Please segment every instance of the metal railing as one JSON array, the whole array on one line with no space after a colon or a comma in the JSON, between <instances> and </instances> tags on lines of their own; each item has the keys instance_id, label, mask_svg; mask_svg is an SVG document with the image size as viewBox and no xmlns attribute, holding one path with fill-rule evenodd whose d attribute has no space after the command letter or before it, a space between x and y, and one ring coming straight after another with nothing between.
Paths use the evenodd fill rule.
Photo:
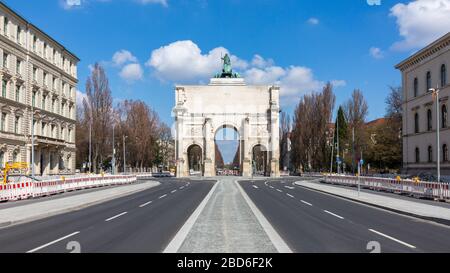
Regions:
<instances>
[{"instance_id":1,"label":"metal railing","mask_svg":"<svg viewBox=\"0 0 450 273\"><path fill-rule=\"evenodd\" d=\"M394 193L414 196L416 197L434 199L450 199L449 183L420 181L419 179L402 179L398 177L396 179L372 177L363 177L339 175L328 175L330 174L324 176L324 183L350 186L355 187L360 187L363 189L367 189Z\"/></svg>"}]
</instances>

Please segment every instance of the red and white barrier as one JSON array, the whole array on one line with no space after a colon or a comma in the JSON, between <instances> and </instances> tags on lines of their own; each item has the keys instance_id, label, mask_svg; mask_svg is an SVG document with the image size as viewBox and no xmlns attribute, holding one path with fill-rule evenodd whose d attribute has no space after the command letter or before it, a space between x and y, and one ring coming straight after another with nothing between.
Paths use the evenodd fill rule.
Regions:
<instances>
[{"instance_id":1,"label":"red and white barrier","mask_svg":"<svg viewBox=\"0 0 450 273\"><path fill-rule=\"evenodd\" d=\"M408 179L403 179L399 180L386 178L368 177L360 177L360 178L353 176L344 176L328 175L324 177L326 183L353 186L357 186L359 182L360 187L374 190L413 195L418 197L442 199L450 199L449 183L428 182L422 181L415 181Z\"/></svg>"},{"instance_id":2,"label":"red and white barrier","mask_svg":"<svg viewBox=\"0 0 450 273\"><path fill-rule=\"evenodd\" d=\"M129 184L134 182L137 180L136 176L130 175L122 175L120 176L107 176L101 177L101 176L61 179L56 180L38 181L12 182L5 185L0 185L0 201L26 199L32 197L46 196L70 191L115 185Z\"/></svg>"}]
</instances>

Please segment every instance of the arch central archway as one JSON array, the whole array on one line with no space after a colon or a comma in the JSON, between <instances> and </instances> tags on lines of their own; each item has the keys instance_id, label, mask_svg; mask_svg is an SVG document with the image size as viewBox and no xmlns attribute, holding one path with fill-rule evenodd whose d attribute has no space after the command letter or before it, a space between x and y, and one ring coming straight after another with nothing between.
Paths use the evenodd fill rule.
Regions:
<instances>
[{"instance_id":1,"label":"arch central archway","mask_svg":"<svg viewBox=\"0 0 450 273\"><path fill-rule=\"evenodd\" d=\"M268 176L269 174L268 161L268 153L267 148L260 144L258 144L253 147L252 152L252 165L253 175L256 176Z\"/></svg>"},{"instance_id":2,"label":"arch central archway","mask_svg":"<svg viewBox=\"0 0 450 273\"><path fill-rule=\"evenodd\" d=\"M215 133L214 138L215 167L215 171L216 175L236 176L240 176L242 168L241 151L241 140L240 135L238 131L235 126L229 125L223 125L218 128Z\"/></svg>"},{"instance_id":3,"label":"arch central archway","mask_svg":"<svg viewBox=\"0 0 450 273\"><path fill-rule=\"evenodd\" d=\"M202 148L198 145L194 144L190 146L189 147L187 151L188 158L189 174L189 175L194 176L201 176L203 173L203 163Z\"/></svg>"}]
</instances>

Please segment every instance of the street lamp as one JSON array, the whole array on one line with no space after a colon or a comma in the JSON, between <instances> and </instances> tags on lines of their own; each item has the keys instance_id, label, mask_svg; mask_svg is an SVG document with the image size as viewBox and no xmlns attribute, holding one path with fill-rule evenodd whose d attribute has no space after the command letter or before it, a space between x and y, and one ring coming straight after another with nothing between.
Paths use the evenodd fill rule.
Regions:
<instances>
[{"instance_id":1,"label":"street lamp","mask_svg":"<svg viewBox=\"0 0 450 273\"><path fill-rule=\"evenodd\" d=\"M124 135L123 136L123 161L124 167L123 165L124 175L126 172L126 156L125 143L125 139L129 137Z\"/></svg>"},{"instance_id":2,"label":"street lamp","mask_svg":"<svg viewBox=\"0 0 450 273\"><path fill-rule=\"evenodd\" d=\"M442 199L442 186L440 182L440 125L439 104L439 94L440 90L438 86L435 88L430 88L429 91L432 92L433 100L436 100L436 133L437 153L437 179L440 186L440 194Z\"/></svg>"}]
</instances>

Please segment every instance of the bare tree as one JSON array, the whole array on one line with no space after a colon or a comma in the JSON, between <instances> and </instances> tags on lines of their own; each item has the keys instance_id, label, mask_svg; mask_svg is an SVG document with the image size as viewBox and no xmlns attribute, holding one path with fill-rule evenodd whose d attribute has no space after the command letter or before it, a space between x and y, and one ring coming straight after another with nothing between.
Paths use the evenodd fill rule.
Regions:
<instances>
[{"instance_id":1,"label":"bare tree","mask_svg":"<svg viewBox=\"0 0 450 273\"><path fill-rule=\"evenodd\" d=\"M97 172L105 167L105 160L112 150L109 137L110 136L112 107L112 100L111 91L109 87L108 79L102 66L96 63L91 73L86 82L86 92L87 98L83 101L84 109L84 122L92 122L92 151L93 171Z\"/></svg>"},{"instance_id":2,"label":"bare tree","mask_svg":"<svg viewBox=\"0 0 450 273\"><path fill-rule=\"evenodd\" d=\"M352 150L352 155L349 162L353 169L352 171L355 171L357 157L359 159L361 154L364 150L366 148L368 136L365 130L365 126L366 120L368 113L368 105L360 89L355 89L352 94L351 98L344 104L344 111L348 124L349 134L348 132L349 140L349 146ZM353 135L355 140L353 142Z\"/></svg>"}]
</instances>

